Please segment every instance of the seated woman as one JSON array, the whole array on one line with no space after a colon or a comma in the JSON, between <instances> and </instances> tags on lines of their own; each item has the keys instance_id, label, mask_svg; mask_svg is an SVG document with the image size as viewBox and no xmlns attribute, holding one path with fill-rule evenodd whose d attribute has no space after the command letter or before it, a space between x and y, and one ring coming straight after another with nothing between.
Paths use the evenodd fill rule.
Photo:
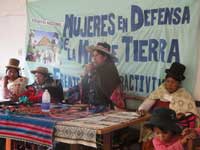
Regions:
<instances>
[{"instance_id":1,"label":"seated woman","mask_svg":"<svg viewBox=\"0 0 200 150\"><path fill-rule=\"evenodd\" d=\"M176 62L171 65L170 69L166 69L166 75L164 83L159 86L156 90L152 92L138 108L139 112L143 114L144 111L150 111L155 105L155 104L159 102L161 108L162 107L168 107L174 110L178 116L179 117L183 115L184 113L191 112L197 115L198 115L197 106L196 108L195 102L193 98L190 93L185 90L181 85L181 80L182 82L185 78L184 74L185 68L186 67L182 64Z\"/></svg>"},{"instance_id":2,"label":"seated woman","mask_svg":"<svg viewBox=\"0 0 200 150\"><path fill-rule=\"evenodd\" d=\"M48 68L42 67L37 67L36 69L31 71L31 73L33 73L35 77L35 80L33 84L27 86L27 90L20 96L27 96L29 101L34 102L41 102L42 98L42 95L45 89L48 89L49 93L50 93L52 102L60 102L64 99L63 88L61 83L60 80L55 80L51 77L49 71L48 73Z\"/></svg>"},{"instance_id":3,"label":"seated woman","mask_svg":"<svg viewBox=\"0 0 200 150\"><path fill-rule=\"evenodd\" d=\"M20 74L20 70L19 65L20 61L18 59L12 58L9 61L8 65L6 67L6 74L3 78L3 89L2 87L3 98L15 99L17 97L23 92L25 91L27 83L28 83L28 79L26 77L22 77Z\"/></svg>"},{"instance_id":4,"label":"seated woman","mask_svg":"<svg viewBox=\"0 0 200 150\"><path fill-rule=\"evenodd\" d=\"M2 83L2 94L3 98L7 99L16 100L16 99L21 93L25 91L25 88L28 82L28 79L26 77L22 77L20 74L20 68L19 66L20 62L19 60L15 58L10 58L9 61L8 65L6 67L6 74L3 78ZM0 139L0 144L2 147L0 148L4 149L5 141L5 139Z\"/></svg>"}]
</instances>

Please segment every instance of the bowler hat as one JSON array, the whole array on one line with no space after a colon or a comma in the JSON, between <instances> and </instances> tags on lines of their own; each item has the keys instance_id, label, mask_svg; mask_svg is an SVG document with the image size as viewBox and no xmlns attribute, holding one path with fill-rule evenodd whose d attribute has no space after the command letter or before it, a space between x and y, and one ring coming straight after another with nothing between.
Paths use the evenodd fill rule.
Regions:
<instances>
[{"instance_id":1,"label":"bowler hat","mask_svg":"<svg viewBox=\"0 0 200 150\"><path fill-rule=\"evenodd\" d=\"M154 110L151 117L150 121L145 124L145 126L150 128L153 129L153 127L157 127L165 131L170 131L174 133L178 133L177 134L181 132L181 128L180 127L177 123L176 114L174 110L167 108L158 108Z\"/></svg>"},{"instance_id":2,"label":"bowler hat","mask_svg":"<svg viewBox=\"0 0 200 150\"><path fill-rule=\"evenodd\" d=\"M18 59L14 58L10 58L9 61L8 66L7 64L6 68L14 68L18 70L20 70L19 65L20 61Z\"/></svg>"},{"instance_id":3,"label":"bowler hat","mask_svg":"<svg viewBox=\"0 0 200 150\"><path fill-rule=\"evenodd\" d=\"M169 77L171 77L178 81L181 81L185 79L184 72L185 72L185 68L186 68L183 64L176 62L174 62L169 69L166 69L165 72L167 73L166 78Z\"/></svg>"},{"instance_id":4,"label":"bowler hat","mask_svg":"<svg viewBox=\"0 0 200 150\"><path fill-rule=\"evenodd\" d=\"M110 45L108 43L104 42L98 42L96 46L92 45L86 48L87 51L92 52L95 50L101 51L102 52L108 55L113 59L117 59L111 52Z\"/></svg>"},{"instance_id":5,"label":"bowler hat","mask_svg":"<svg viewBox=\"0 0 200 150\"><path fill-rule=\"evenodd\" d=\"M38 67L34 70L31 70L31 73L35 74L36 73L40 73L45 75L49 75L51 73L48 72L48 68L44 67Z\"/></svg>"}]
</instances>

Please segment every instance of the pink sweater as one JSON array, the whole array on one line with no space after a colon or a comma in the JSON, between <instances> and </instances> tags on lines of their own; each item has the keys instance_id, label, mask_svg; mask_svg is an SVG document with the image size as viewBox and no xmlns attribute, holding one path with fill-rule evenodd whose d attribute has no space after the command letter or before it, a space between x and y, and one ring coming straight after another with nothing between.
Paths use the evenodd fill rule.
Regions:
<instances>
[{"instance_id":1,"label":"pink sweater","mask_svg":"<svg viewBox=\"0 0 200 150\"><path fill-rule=\"evenodd\" d=\"M177 139L179 138L173 138L167 143L165 143L159 140L158 138L154 138L153 141L153 143L155 150L184 150L184 148L182 144L181 145L180 140Z\"/></svg>"},{"instance_id":2,"label":"pink sweater","mask_svg":"<svg viewBox=\"0 0 200 150\"><path fill-rule=\"evenodd\" d=\"M200 128L197 128L195 129L199 136L200 136Z\"/></svg>"},{"instance_id":3,"label":"pink sweater","mask_svg":"<svg viewBox=\"0 0 200 150\"><path fill-rule=\"evenodd\" d=\"M176 137L172 138L168 143L165 143L161 141L157 138L155 138L153 139L153 143L155 150L184 150L184 148L182 144L181 144L179 139ZM196 130L199 136L200 136L200 128L196 128L195 130Z\"/></svg>"}]
</instances>

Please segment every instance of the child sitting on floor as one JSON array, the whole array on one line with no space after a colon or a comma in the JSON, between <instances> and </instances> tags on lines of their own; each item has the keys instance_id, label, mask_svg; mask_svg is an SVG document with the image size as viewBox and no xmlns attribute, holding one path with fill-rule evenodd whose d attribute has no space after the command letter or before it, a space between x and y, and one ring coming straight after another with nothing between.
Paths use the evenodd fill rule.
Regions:
<instances>
[{"instance_id":1,"label":"child sitting on floor","mask_svg":"<svg viewBox=\"0 0 200 150\"><path fill-rule=\"evenodd\" d=\"M145 124L146 127L152 129L154 133L153 144L155 150L184 150L186 144L189 139L192 139L196 137L196 133L194 132L187 132L190 130L184 130L184 134L181 134L181 129L177 123L176 115L175 111L172 110L167 108L159 108L154 110L151 118L150 121Z\"/></svg>"}]
</instances>

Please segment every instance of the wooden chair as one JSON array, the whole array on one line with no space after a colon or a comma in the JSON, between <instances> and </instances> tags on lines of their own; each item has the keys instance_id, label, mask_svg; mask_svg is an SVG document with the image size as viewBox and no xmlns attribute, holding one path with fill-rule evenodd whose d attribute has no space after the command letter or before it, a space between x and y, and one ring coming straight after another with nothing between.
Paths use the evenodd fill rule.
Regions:
<instances>
[{"instance_id":1,"label":"wooden chair","mask_svg":"<svg viewBox=\"0 0 200 150\"><path fill-rule=\"evenodd\" d=\"M131 111L136 111L140 105L144 100L146 97L133 95L126 95L125 98L125 104L126 110Z\"/></svg>"}]
</instances>

